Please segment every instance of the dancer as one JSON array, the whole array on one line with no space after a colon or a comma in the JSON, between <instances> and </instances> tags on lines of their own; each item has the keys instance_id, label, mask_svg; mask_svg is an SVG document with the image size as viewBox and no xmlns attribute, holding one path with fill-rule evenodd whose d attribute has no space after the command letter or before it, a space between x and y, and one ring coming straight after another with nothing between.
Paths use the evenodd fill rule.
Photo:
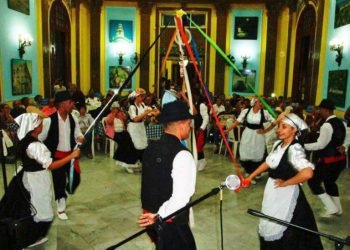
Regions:
<instances>
[{"instance_id":1,"label":"dancer","mask_svg":"<svg viewBox=\"0 0 350 250\"><path fill-rule=\"evenodd\" d=\"M231 127L225 130L226 133L245 122L246 126L242 134L239 149L240 162L244 168L247 174L251 174L264 160L265 153L266 151L265 138L264 134L268 132L275 127L274 118L265 110L263 108L262 104L258 98L254 97L251 101L251 107L243 110L240 114L236 121L233 123ZM265 129L263 125L266 122L271 122L271 125ZM252 180L253 185L254 184L255 180Z\"/></svg>"},{"instance_id":2,"label":"dancer","mask_svg":"<svg viewBox=\"0 0 350 250\"><path fill-rule=\"evenodd\" d=\"M62 159L63 158L71 153L76 143L84 143L84 137L80 129L78 120L71 114L74 104L71 96L68 91L61 91L56 93L55 98L55 102L58 110L48 118L50 119L45 119L42 133L39 135L39 139L44 142L50 151L54 160ZM66 194L67 179L69 176L70 164L69 162L62 168L52 171L53 181L55 194L55 198L57 202L57 210L58 218L62 220L67 220L68 218L66 211L66 204L67 192ZM72 181L72 190L67 190L70 192L74 192L80 182L80 171L79 166L75 163L74 170L74 179Z\"/></svg>"},{"instance_id":3,"label":"dancer","mask_svg":"<svg viewBox=\"0 0 350 250\"><path fill-rule=\"evenodd\" d=\"M61 168L71 160L78 157L80 153L79 148L62 159L54 161L51 156L50 152L46 146L38 140L38 136L41 132L43 127L41 118L38 114L30 113L26 113L19 116L15 119L19 126L18 137L20 140L18 148L23 165L23 170L18 173L11 182L9 191L5 195L0 204L0 211L5 212L7 216L11 215L12 219L20 219L24 217L23 211L27 211L26 217L31 215L29 222L27 219L25 224L18 223L17 227L25 230L25 234L16 235L20 238L21 246L16 243L10 243L22 248L32 244L32 246L44 243L48 240L46 237L53 220L53 209L51 203L52 199L51 182L51 178L48 170L53 170ZM10 245L6 247L0 244L0 249L10 249ZM19 240L13 239L8 235L6 240ZM1 235L2 240L5 240L6 235ZM27 191L24 195L23 190ZM26 199L30 200L29 204ZM16 190L16 185L19 185ZM0 214L1 219L3 214ZM20 214L15 214L21 212Z\"/></svg>"},{"instance_id":4,"label":"dancer","mask_svg":"<svg viewBox=\"0 0 350 250\"><path fill-rule=\"evenodd\" d=\"M316 165L315 173L312 179L308 183L313 193L318 196L324 205L326 210L320 217L329 217L333 215L341 215L343 211L342 208L339 196L339 191L336 182L339 176L346 166L346 156L344 152L339 152L337 148L342 146L345 140L346 132L346 125L332 113L335 108L334 103L330 100L324 98L319 105L321 117L326 120L321 127L319 136L317 142L305 144L305 149L311 151L320 150L320 158ZM325 191L321 185L323 181Z\"/></svg>"},{"instance_id":5,"label":"dancer","mask_svg":"<svg viewBox=\"0 0 350 250\"><path fill-rule=\"evenodd\" d=\"M144 209L144 213L139 217L139 225L142 227L148 227L148 232L153 240L159 239L156 242L157 249L192 250L196 249L195 242L192 233L188 224L189 216L188 211L168 221L161 232L157 232L150 226L154 223L158 216L164 218L187 204L194 193L196 180L196 166L193 158L190 152L180 142L189 137L191 120L193 117L189 112L186 104L179 101L175 101L164 105L163 110L159 117L160 122L164 123L165 134L162 135L161 139L150 144L145 152L143 165L141 193L142 208Z\"/></svg>"},{"instance_id":6,"label":"dancer","mask_svg":"<svg viewBox=\"0 0 350 250\"><path fill-rule=\"evenodd\" d=\"M198 164L197 162L198 171L203 171L206 166L206 161L204 153L204 148L206 140L206 131L209 121L208 106L207 108L206 100L201 96L200 91L199 89L194 89L192 92L195 111L194 113L195 115L194 120L195 128L195 132L198 155Z\"/></svg>"},{"instance_id":7,"label":"dancer","mask_svg":"<svg viewBox=\"0 0 350 250\"><path fill-rule=\"evenodd\" d=\"M315 221L313 213L306 199L300 184L308 180L312 177L314 167L312 163L307 160L304 150L297 140L297 136L300 131L307 127L304 121L294 114L289 114L282 117L278 125L278 136L280 140L276 141L273 149L264 162L251 174L243 181L243 186L248 186L254 177L269 169L269 178L266 185L262 205L262 213L312 230L317 231L317 227ZM290 249L307 250L314 250L323 249L319 236L295 228L289 227L272 222L261 218L258 229L260 240L260 249L273 250L282 249L286 250Z\"/></svg>"}]
</instances>

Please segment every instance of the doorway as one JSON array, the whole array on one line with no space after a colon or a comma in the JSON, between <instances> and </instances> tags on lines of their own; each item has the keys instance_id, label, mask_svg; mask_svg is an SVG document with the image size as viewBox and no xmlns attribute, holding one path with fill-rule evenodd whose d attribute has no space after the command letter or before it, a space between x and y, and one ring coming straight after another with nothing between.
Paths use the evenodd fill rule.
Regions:
<instances>
[{"instance_id":1,"label":"doorway","mask_svg":"<svg viewBox=\"0 0 350 250\"><path fill-rule=\"evenodd\" d=\"M58 79L62 80L65 86L68 87L67 84L71 82L71 54L70 47L71 43L70 30L70 22L67 10L62 2L63 1L57 1L53 2L50 13L50 42L51 46L50 53L50 75L51 85L50 84L51 97L54 93L53 92L54 82Z\"/></svg>"},{"instance_id":2,"label":"doorway","mask_svg":"<svg viewBox=\"0 0 350 250\"><path fill-rule=\"evenodd\" d=\"M292 96L293 100L302 104L306 107L306 106L315 103L316 90L315 86L317 85L313 76L313 67L315 67L314 61L315 45L316 23L316 16L315 9L309 4L301 13L297 27L296 43L295 50L294 73L293 77Z\"/></svg>"}]
</instances>

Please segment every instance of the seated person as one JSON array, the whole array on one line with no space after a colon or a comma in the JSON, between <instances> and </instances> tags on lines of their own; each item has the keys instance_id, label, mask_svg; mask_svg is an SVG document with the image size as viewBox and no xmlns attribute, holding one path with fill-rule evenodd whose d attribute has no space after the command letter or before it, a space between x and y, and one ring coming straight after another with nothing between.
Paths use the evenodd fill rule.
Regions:
<instances>
[{"instance_id":1,"label":"seated person","mask_svg":"<svg viewBox=\"0 0 350 250\"><path fill-rule=\"evenodd\" d=\"M126 124L127 118L124 112L120 110L120 106L118 102L113 102L111 108L111 112L107 116L105 120L105 132L106 136L112 139L118 143L118 146L113 158L116 160L116 165L119 165L127 170L127 172L132 173L136 170L140 170L140 165L138 161L138 155L130 136L126 128Z\"/></svg>"},{"instance_id":2,"label":"seated person","mask_svg":"<svg viewBox=\"0 0 350 250\"><path fill-rule=\"evenodd\" d=\"M82 105L84 106L81 106L79 112L80 114L78 118L80 128L82 133L84 134L93 122L94 120L90 114L86 112L86 106ZM85 142L82 147L87 153L87 157L90 159L92 159L93 158L91 150L92 136L92 128L89 133L85 135Z\"/></svg>"},{"instance_id":3,"label":"seated person","mask_svg":"<svg viewBox=\"0 0 350 250\"><path fill-rule=\"evenodd\" d=\"M43 106L41 110L45 115L49 116L56 112L57 110L55 106L54 99L55 98L49 98L48 103L47 105Z\"/></svg>"}]
</instances>

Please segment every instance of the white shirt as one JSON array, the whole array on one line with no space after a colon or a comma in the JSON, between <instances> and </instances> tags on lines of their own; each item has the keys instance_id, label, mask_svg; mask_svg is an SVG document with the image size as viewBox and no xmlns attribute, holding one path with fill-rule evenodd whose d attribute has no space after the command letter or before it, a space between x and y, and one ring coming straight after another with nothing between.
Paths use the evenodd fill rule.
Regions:
<instances>
[{"instance_id":1,"label":"white shirt","mask_svg":"<svg viewBox=\"0 0 350 250\"><path fill-rule=\"evenodd\" d=\"M101 106L101 102L100 101L97 97L92 97L94 98L87 97L85 101L86 105L87 105L87 109L90 111L95 110Z\"/></svg>"},{"instance_id":2,"label":"white shirt","mask_svg":"<svg viewBox=\"0 0 350 250\"><path fill-rule=\"evenodd\" d=\"M136 117L142 114L147 110L151 108L147 107L143 102L139 105L135 105L137 104L131 105L130 106L128 112L130 119L132 120ZM136 111L137 108L137 113Z\"/></svg>"},{"instance_id":3,"label":"white shirt","mask_svg":"<svg viewBox=\"0 0 350 250\"><path fill-rule=\"evenodd\" d=\"M93 122L94 120L91 115L92 114L87 113L83 116L79 116L78 121L79 121L79 125L81 129L85 129L89 127Z\"/></svg>"},{"instance_id":4,"label":"white shirt","mask_svg":"<svg viewBox=\"0 0 350 250\"><path fill-rule=\"evenodd\" d=\"M216 103L213 105L213 108L216 114L218 115L223 112L225 112L225 108L224 105L220 105L219 107ZM212 115L212 110L210 112Z\"/></svg>"},{"instance_id":5,"label":"white shirt","mask_svg":"<svg viewBox=\"0 0 350 250\"><path fill-rule=\"evenodd\" d=\"M320 134L317 140L317 142L313 143L304 144L305 149L309 151L315 151L323 149L328 145L332 138L333 130L333 128L330 123L326 122L329 120L336 117L335 115L331 115L326 119L325 123L321 126L320 130ZM345 129L346 129L345 123L344 125Z\"/></svg>"},{"instance_id":6,"label":"white shirt","mask_svg":"<svg viewBox=\"0 0 350 250\"><path fill-rule=\"evenodd\" d=\"M196 177L196 166L193 158L190 152L183 150L178 153L175 157L173 161L173 167L171 175L173 180L173 191L171 197L166 201L162 204L157 213L163 218L169 215L183 207L189 202L191 198L195 191Z\"/></svg>"},{"instance_id":7,"label":"white shirt","mask_svg":"<svg viewBox=\"0 0 350 250\"><path fill-rule=\"evenodd\" d=\"M70 121L68 115L65 121L61 118L60 114L58 112L58 117L59 125L58 123L59 133L59 137L57 149L59 151L66 152L71 151L70 138ZM47 137L49 129L51 124L51 118L47 118L43 120L43 129L40 135L39 136L39 140L41 141L45 141ZM83 135L80 129L79 123L76 117L72 116L75 122L75 127L74 136L75 140L78 137L83 136ZM72 145L73 148L76 145Z\"/></svg>"},{"instance_id":8,"label":"white shirt","mask_svg":"<svg viewBox=\"0 0 350 250\"><path fill-rule=\"evenodd\" d=\"M200 114L202 118L202 123L200 127L200 129L205 130L209 122L208 108L207 107L204 103L201 103L200 106Z\"/></svg>"}]
</instances>

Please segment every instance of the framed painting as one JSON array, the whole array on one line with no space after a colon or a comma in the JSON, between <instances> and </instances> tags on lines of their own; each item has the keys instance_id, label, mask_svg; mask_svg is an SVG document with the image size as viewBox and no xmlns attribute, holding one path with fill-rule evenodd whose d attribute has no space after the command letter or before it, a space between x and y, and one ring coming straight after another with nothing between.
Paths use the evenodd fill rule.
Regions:
<instances>
[{"instance_id":1,"label":"framed painting","mask_svg":"<svg viewBox=\"0 0 350 250\"><path fill-rule=\"evenodd\" d=\"M346 25L350 23L350 0L336 0L335 17L334 24L334 28L337 28Z\"/></svg>"},{"instance_id":2,"label":"framed painting","mask_svg":"<svg viewBox=\"0 0 350 250\"><path fill-rule=\"evenodd\" d=\"M234 39L239 40L256 40L258 36L258 17L251 17L245 16L247 17L235 17L234 34Z\"/></svg>"},{"instance_id":3,"label":"framed painting","mask_svg":"<svg viewBox=\"0 0 350 250\"><path fill-rule=\"evenodd\" d=\"M30 14L29 1L30 0L8 0L8 8L9 8L22 13L28 15Z\"/></svg>"},{"instance_id":4,"label":"framed painting","mask_svg":"<svg viewBox=\"0 0 350 250\"><path fill-rule=\"evenodd\" d=\"M328 86L327 94L327 98L331 99L337 107L345 108L346 95L348 76L348 70L335 70L333 71L329 71Z\"/></svg>"},{"instance_id":5,"label":"framed painting","mask_svg":"<svg viewBox=\"0 0 350 250\"><path fill-rule=\"evenodd\" d=\"M132 21L118 20L110 20L109 25L109 42L117 42L120 40L125 40L131 43L132 41L133 43L133 23Z\"/></svg>"},{"instance_id":6,"label":"framed painting","mask_svg":"<svg viewBox=\"0 0 350 250\"><path fill-rule=\"evenodd\" d=\"M12 83L12 95L22 95L31 94L32 92L32 61L30 60L16 59L12 59L11 61Z\"/></svg>"},{"instance_id":7,"label":"framed painting","mask_svg":"<svg viewBox=\"0 0 350 250\"><path fill-rule=\"evenodd\" d=\"M119 88L123 85L125 81L128 77L131 72L131 67L129 66L110 66L109 69L109 88ZM130 89L132 86L132 82L130 81L125 87L125 89Z\"/></svg>"},{"instance_id":8,"label":"framed painting","mask_svg":"<svg viewBox=\"0 0 350 250\"><path fill-rule=\"evenodd\" d=\"M249 94L253 94L254 92L251 88L255 89L256 87L256 71L254 70L245 69L241 69L240 72L242 76L238 76L240 75L234 73L233 75L232 88L232 92L236 93Z\"/></svg>"}]
</instances>

